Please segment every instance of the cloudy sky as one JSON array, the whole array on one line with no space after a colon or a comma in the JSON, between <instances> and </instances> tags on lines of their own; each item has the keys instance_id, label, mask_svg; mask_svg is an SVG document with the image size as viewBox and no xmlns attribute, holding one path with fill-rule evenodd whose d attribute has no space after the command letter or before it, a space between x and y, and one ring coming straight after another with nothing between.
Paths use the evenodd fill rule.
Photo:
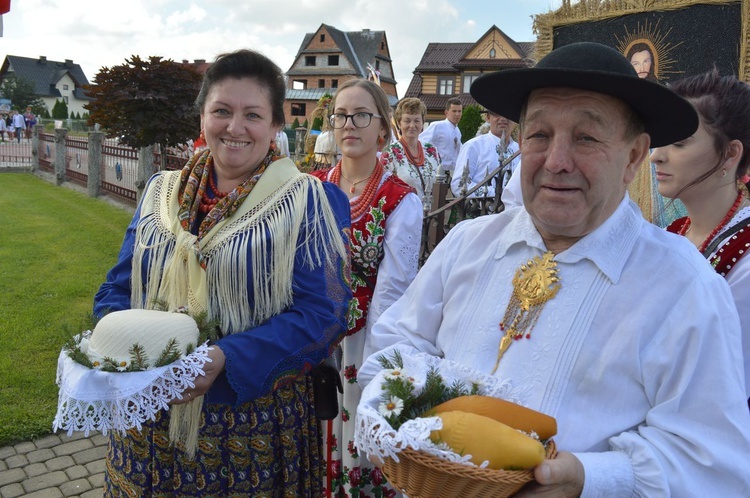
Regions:
<instances>
[{"instance_id":1,"label":"cloudy sky","mask_svg":"<svg viewBox=\"0 0 750 498\"><path fill-rule=\"evenodd\" d=\"M177 61L200 59L212 60L217 54L245 47L257 49L271 58L285 71L290 69L305 33L314 32L323 22L344 31L356 31L366 28L386 31L398 87L398 95L403 96L428 42L474 42L494 24L516 41L534 41L531 16L548 12L558 7L561 0L192 0L75 0L11 0L11 11L3 17L4 34L0 41L0 56L11 55L35 58L44 55L50 60L61 61L69 58L80 65L91 82L100 68L122 64L132 55L146 57L156 55Z\"/></svg>"}]
</instances>

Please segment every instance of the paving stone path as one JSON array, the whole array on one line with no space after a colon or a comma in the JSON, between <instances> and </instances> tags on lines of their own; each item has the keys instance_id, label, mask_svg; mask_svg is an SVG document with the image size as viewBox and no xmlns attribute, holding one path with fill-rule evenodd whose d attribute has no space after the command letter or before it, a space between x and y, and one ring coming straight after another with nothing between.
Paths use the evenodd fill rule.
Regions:
<instances>
[{"instance_id":1,"label":"paving stone path","mask_svg":"<svg viewBox=\"0 0 750 498\"><path fill-rule=\"evenodd\" d=\"M43 437L33 442L23 442L10 446L0 447L0 498L28 497L33 498L58 498L65 497L102 498L105 466L105 457L108 438L98 433L93 433L86 437L81 433L75 433L69 437L62 433Z\"/></svg>"}]
</instances>

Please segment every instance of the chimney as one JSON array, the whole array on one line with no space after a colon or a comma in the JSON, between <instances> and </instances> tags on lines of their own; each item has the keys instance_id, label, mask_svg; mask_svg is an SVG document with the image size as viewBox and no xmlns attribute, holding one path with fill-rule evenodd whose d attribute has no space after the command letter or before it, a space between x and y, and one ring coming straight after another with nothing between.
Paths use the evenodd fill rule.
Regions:
<instances>
[{"instance_id":1,"label":"chimney","mask_svg":"<svg viewBox=\"0 0 750 498\"><path fill-rule=\"evenodd\" d=\"M40 56L39 58L39 62L40 64L44 64L48 61L47 60L46 56Z\"/></svg>"},{"instance_id":2,"label":"chimney","mask_svg":"<svg viewBox=\"0 0 750 498\"><path fill-rule=\"evenodd\" d=\"M68 68L72 68L73 66L73 61L68 59L66 59L64 65Z\"/></svg>"},{"instance_id":3,"label":"chimney","mask_svg":"<svg viewBox=\"0 0 750 498\"><path fill-rule=\"evenodd\" d=\"M206 62L206 60L204 59L195 59L194 62L196 64L205 64Z\"/></svg>"},{"instance_id":4,"label":"chimney","mask_svg":"<svg viewBox=\"0 0 750 498\"><path fill-rule=\"evenodd\" d=\"M183 59L182 62L182 64L188 64L189 62L189 60L185 59Z\"/></svg>"}]
</instances>

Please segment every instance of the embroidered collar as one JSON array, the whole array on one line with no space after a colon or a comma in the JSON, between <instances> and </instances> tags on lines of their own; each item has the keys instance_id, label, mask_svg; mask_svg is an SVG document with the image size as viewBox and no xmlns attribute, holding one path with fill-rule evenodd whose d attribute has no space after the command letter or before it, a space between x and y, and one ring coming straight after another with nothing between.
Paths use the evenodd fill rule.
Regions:
<instances>
[{"instance_id":1,"label":"embroidered collar","mask_svg":"<svg viewBox=\"0 0 750 498\"><path fill-rule=\"evenodd\" d=\"M642 222L647 223L627 194L613 214L595 230L581 239L568 249L556 255L554 259L560 263L575 263L585 259L592 261L607 277L613 283L617 283L635 243L642 230ZM547 249L528 212L522 208L516 208L497 216L513 216L503 237L498 242L495 259L502 258L516 244L522 244L536 248L543 254Z\"/></svg>"}]
</instances>

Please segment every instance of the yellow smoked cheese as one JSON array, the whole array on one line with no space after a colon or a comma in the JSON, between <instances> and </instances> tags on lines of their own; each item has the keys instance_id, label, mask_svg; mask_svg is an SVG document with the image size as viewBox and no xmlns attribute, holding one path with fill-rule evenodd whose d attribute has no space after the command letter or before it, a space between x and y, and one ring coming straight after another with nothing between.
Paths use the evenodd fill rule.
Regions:
<instances>
[{"instance_id":1,"label":"yellow smoked cheese","mask_svg":"<svg viewBox=\"0 0 750 498\"><path fill-rule=\"evenodd\" d=\"M431 432L430 439L435 443L445 443L455 452L462 455L470 454L472 463L480 465L485 461L489 462L488 467L492 469L500 469L513 470L533 468L545 459L545 449L540 442L504 424L493 419L472 413L459 411L445 411L438 415L442 420L443 425L442 429Z\"/></svg>"},{"instance_id":2,"label":"yellow smoked cheese","mask_svg":"<svg viewBox=\"0 0 750 498\"><path fill-rule=\"evenodd\" d=\"M444 412L458 410L488 417L514 428L528 433L534 430L541 440L546 440L557 434L557 424L554 418L539 412L505 400L488 396L472 395L455 397L433 408L424 415L437 415Z\"/></svg>"}]
</instances>

